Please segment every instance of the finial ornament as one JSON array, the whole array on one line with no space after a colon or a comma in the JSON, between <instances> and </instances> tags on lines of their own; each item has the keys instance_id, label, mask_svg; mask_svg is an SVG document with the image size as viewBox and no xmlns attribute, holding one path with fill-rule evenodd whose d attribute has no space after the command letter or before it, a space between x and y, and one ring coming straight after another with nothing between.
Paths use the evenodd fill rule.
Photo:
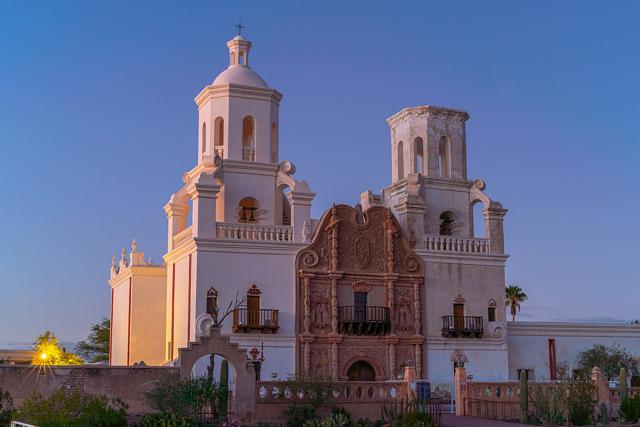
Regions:
<instances>
[{"instance_id":1,"label":"finial ornament","mask_svg":"<svg viewBox=\"0 0 640 427\"><path fill-rule=\"evenodd\" d=\"M115 268L117 263L116 259L116 255L114 254L112 258L112 268L116 269Z\"/></svg>"},{"instance_id":2,"label":"finial ornament","mask_svg":"<svg viewBox=\"0 0 640 427\"><path fill-rule=\"evenodd\" d=\"M242 30L246 28L242 25L241 19L239 19L238 24L235 26L237 30L237 35L240 36L242 35Z\"/></svg>"},{"instance_id":3,"label":"finial ornament","mask_svg":"<svg viewBox=\"0 0 640 427\"><path fill-rule=\"evenodd\" d=\"M132 244L132 253L136 253L137 251L137 243L135 238L134 237Z\"/></svg>"},{"instance_id":4,"label":"finial ornament","mask_svg":"<svg viewBox=\"0 0 640 427\"><path fill-rule=\"evenodd\" d=\"M126 260L126 250L123 246L121 253L121 259Z\"/></svg>"}]
</instances>

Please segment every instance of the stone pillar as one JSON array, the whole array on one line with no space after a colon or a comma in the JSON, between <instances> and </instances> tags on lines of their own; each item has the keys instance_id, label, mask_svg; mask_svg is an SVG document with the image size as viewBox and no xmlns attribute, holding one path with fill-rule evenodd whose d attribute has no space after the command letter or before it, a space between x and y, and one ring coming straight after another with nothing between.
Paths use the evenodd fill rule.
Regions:
<instances>
[{"instance_id":1,"label":"stone pillar","mask_svg":"<svg viewBox=\"0 0 640 427\"><path fill-rule=\"evenodd\" d=\"M455 402L456 416L464 416L465 412L464 410L465 400L467 392L467 378L466 369L463 367L456 367L454 375L454 382Z\"/></svg>"},{"instance_id":2,"label":"stone pillar","mask_svg":"<svg viewBox=\"0 0 640 427\"><path fill-rule=\"evenodd\" d=\"M333 342L331 346L331 376L333 381L337 381L339 380L338 375L338 347L337 342Z\"/></svg>"},{"instance_id":3,"label":"stone pillar","mask_svg":"<svg viewBox=\"0 0 640 427\"><path fill-rule=\"evenodd\" d=\"M596 389L597 403L597 409L603 403L605 404L610 414L611 414L611 392L608 383L599 367L593 367L591 374L591 380L595 383L597 390Z\"/></svg>"},{"instance_id":4,"label":"stone pillar","mask_svg":"<svg viewBox=\"0 0 640 427\"><path fill-rule=\"evenodd\" d=\"M309 287L310 277L309 275L303 275L303 307L304 311L303 328L303 334L310 334L310 291Z\"/></svg>"},{"instance_id":5,"label":"stone pillar","mask_svg":"<svg viewBox=\"0 0 640 427\"><path fill-rule=\"evenodd\" d=\"M389 355L389 381L393 381L397 378L393 378L395 377L395 345L392 341L392 343L389 343L388 349Z\"/></svg>"},{"instance_id":6,"label":"stone pillar","mask_svg":"<svg viewBox=\"0 0 640 427\"><path fill-rule=\"evenodd\" d=\"M416 371L415 366L405 366L403 380L405 384L405 396L407 400L411 401L417 397L417 386L416 382L418 377Z\"/></svg>"},{"instance_id":7,"label":"stone pillar","mask_svg":"<svg viewBox=\"0 0 640 427\"><path fill-rule=\"evenodd\" d=\"M338 335L338 311L337 288L337 284L340 274L330 273L329 277L331 280L330 298L331 302L331 317L332 315L331 324L332 330L330 335Z\"/></svg>"},{"instance_id":8,"label":"stone pillar","mask_svg":"<svg viewBox=\"0 0 640 427\"><path fill-rule=\"evenodd\" d=\"M303 230L305 221L310 225L311 219L311 208L312 202L315 196L315 193L308 191L297 191L291 190L287 195L291 208L291 224L294 230L294 242L299 243L305 243L304 233Z\"/></svg>"},{"instance_id":9,"label":"stone pillar","mask_svg":"<svg viewBox=\"0 0 640 427\"><path fill-rule=\"evenodd\" d=\"M503 225L504 217L508 210L502 207L502 205L498 202L491 202L489 206L483 209L483 213L485 222L486 238L489 239L490 249L490 254L504 254L504 236Z\"/></svg>"},{"instance_id":10,"label":"stone pillar","mask_svg":"<svg viewBox=\"0 0 640 427\"><path fill-rule=\"evenodd\" d=\"M212 239L216 237L216 201L217 195L221 187L217 184L214 176L209 174L201 173L195 180L190 192L192 200L193 211L192 212L192 233L194 238L210 238Z\"/></svg>"},{"instance_id":11,"label":"stone pillar","mask_svg":"<svg viewBox=\"0 0 640 427\"><path fill-rule=\"evenodd\" d=\"M168 234L167 251L170 252L173 248L173 237L186 228L186 220L189 210L189 205L185 202L181 200L174 194L171 197L168 203L164 206L164 210L167 216L168 226Z\"/></svg>"}]
</instances>

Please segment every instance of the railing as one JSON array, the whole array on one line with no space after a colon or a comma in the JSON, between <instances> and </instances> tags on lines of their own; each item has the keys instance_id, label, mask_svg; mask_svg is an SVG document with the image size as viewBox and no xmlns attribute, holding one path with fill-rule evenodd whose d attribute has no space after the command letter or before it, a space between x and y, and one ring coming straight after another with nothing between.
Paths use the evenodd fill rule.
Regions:
<instances>
[{"instance_id":1,"label":"railing","mask_svg":"<svg viewBox=\"0 0 640 427\"><path fill-rule=\"evenodd\" d=\"M416 249L424 249L428 251L441 252L463 253L482 254L490 254L490 243L489 239L481 238L469 238L441 235L424 235L422 241L416 242Z\"/></svg>"},{"instance_id":2,"label":"railing","mask_svg":"<svg viewBox=\"0 0 640 427\"><path fill-rule=\"evenodd\" d=\"M442 337L471 337L480 338L483 334L483 321L482 317L476 316L443 316Z\"/></svg>"},{"instance_id":3,"label":"railing","mask_svg":"<svg viewBox=\"0 0 640 427\"><path fill-rule=\"evenodd\" d=\"M192 229L193 228L189 227L184 230L173 236L173 247L174 249L180 246L190 239L192 238Z\"/></svg>"},{"instance_id":4,"label":"railing","mask_svg":"<svg viewBox=\"0 0 640 427\"><path fill-rule=\"evenodd\" d=\"M407 386L403 381L385 382L371 382L350 381L332 383L333 389L330 394L330 400L342 402L371 402L378 403L393 402L402 398L403 389ZM258 402L274 402L291 401L304 402L314 399L311 395L314 392L303 385L297 386L295 381L290 383L284 382L261 381L256 384L256 397Z\"/></svg>"},{"instance_id":5,"label":"railing","mask_svg":"<svg viewBox=\"0 0 640 427\"><path fill-rule=\"evenodd\" d=\"M363 307L347 306L340 306L338 309L339 331L344 334L361 335L384 335L390 333L390 310L388 307L370 306Z\"/></svg>"},{"instance_id":6,"label":"railing","mask_svg":"<svg viewBox=\"0 0 640 427\"><path fill-rule=\"evenodd\" d=\"M464 402L465 407L464 410L465 415L475 417L493 420L515 422L522 422L522 412L519 401L502 401L467 398Z\"/></svg>"},{"instance_id":7,"label":"railing","mask_svg":"<svg viewBox=\"0 0 640 427\"><path fill-rule=\"evenodd\" d=\"M279 310L263 309L254 309L238 308L233 311L233 320L232 331L235 333L243 333L255 331L259 331L262 333L276 333L279 327L278 322Z\"/></svg>"},{"instance_id":8,"label":"railing","mask_svg":"<svg viewBox=\"0 0 640 427\"><path fill-rule=\"evenodd\" d=\"M242 149L243 159L245 161L255 161L255 148L251 147L252 148L244 148Z\"/></svg>"},{"instance_id":9,"label":"railing","mask_svg":"<svg viewBox=\"0 0 640 427\"><path fill-rule=\"evenodd\" d=\"M253 241L288 242L293 242L293 228L289 226L253 225L249 224L225 223L216 223L216 234L218 239Z\"/></svg>"}]
</instances>

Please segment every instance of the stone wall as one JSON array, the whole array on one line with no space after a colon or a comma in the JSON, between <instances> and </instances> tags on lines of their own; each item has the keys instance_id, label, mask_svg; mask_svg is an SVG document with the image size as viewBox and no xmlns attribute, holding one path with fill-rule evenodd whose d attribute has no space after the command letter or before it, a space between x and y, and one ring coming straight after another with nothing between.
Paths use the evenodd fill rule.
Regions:
<instances>
[{"instance_id":1,"label":"stone wall","mask_svg":"<svg viewBox=\"0 0 640 427\"><path fill-rule=\"evenodd\" d=\"M78 391L92 394L105 395L111 398L120 398L129 405L129 412L133 414L152 411L145 400L144 393L151 388L154 382L168 375L178 375L178 368L166 367L116 367L87 365L70 367L52 367L10 366L0 365L0 387L10 393L14 400L14 405L18 406L34 392L47 396L58 390Z\"/></svg>"}]
</instances>

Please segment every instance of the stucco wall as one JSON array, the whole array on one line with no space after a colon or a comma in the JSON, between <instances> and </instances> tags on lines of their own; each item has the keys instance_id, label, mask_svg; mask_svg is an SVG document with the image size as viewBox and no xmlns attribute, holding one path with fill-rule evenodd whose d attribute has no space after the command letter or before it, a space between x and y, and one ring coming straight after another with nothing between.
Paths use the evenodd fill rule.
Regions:
<instances>
[{"instance_id":1,"label":"stucco wall","mask_svg":"<svg viewBox=\"0 0 640 427\"><path fill-rule=\"evenodd\" d=\"M597 344L609 345L618 344L634 355L640 356L640 326L636 325L618 324L557 323L556 323L548 322L508 322L509 379L517 379L517 368L533 369L533 379L537 381L550 380L548 340L555 339L557 363L566 362L572 368L577 367L577 358L579 353Z\"/></svg>"},{"instance_id":2,"label":"stucco wall","mask_svg":"<svg viewBox=\"0 0 640 427\"><path fill-rule=\"evenodd\" d=\"M38 373L38 368L0 365L0 387L9 392L14 400L14 405L18 406L34 392L47 396L58 390L70 388L93 394L105 395L112 398L121 398L129 407L129 412L133 414L152 411L144 397L144 393L153 387L154 382L168 375L178 375L178 368L158 367L113 367L103 366L55 367L48 368L42 373Z\"/></svg>"}]
</instances>

